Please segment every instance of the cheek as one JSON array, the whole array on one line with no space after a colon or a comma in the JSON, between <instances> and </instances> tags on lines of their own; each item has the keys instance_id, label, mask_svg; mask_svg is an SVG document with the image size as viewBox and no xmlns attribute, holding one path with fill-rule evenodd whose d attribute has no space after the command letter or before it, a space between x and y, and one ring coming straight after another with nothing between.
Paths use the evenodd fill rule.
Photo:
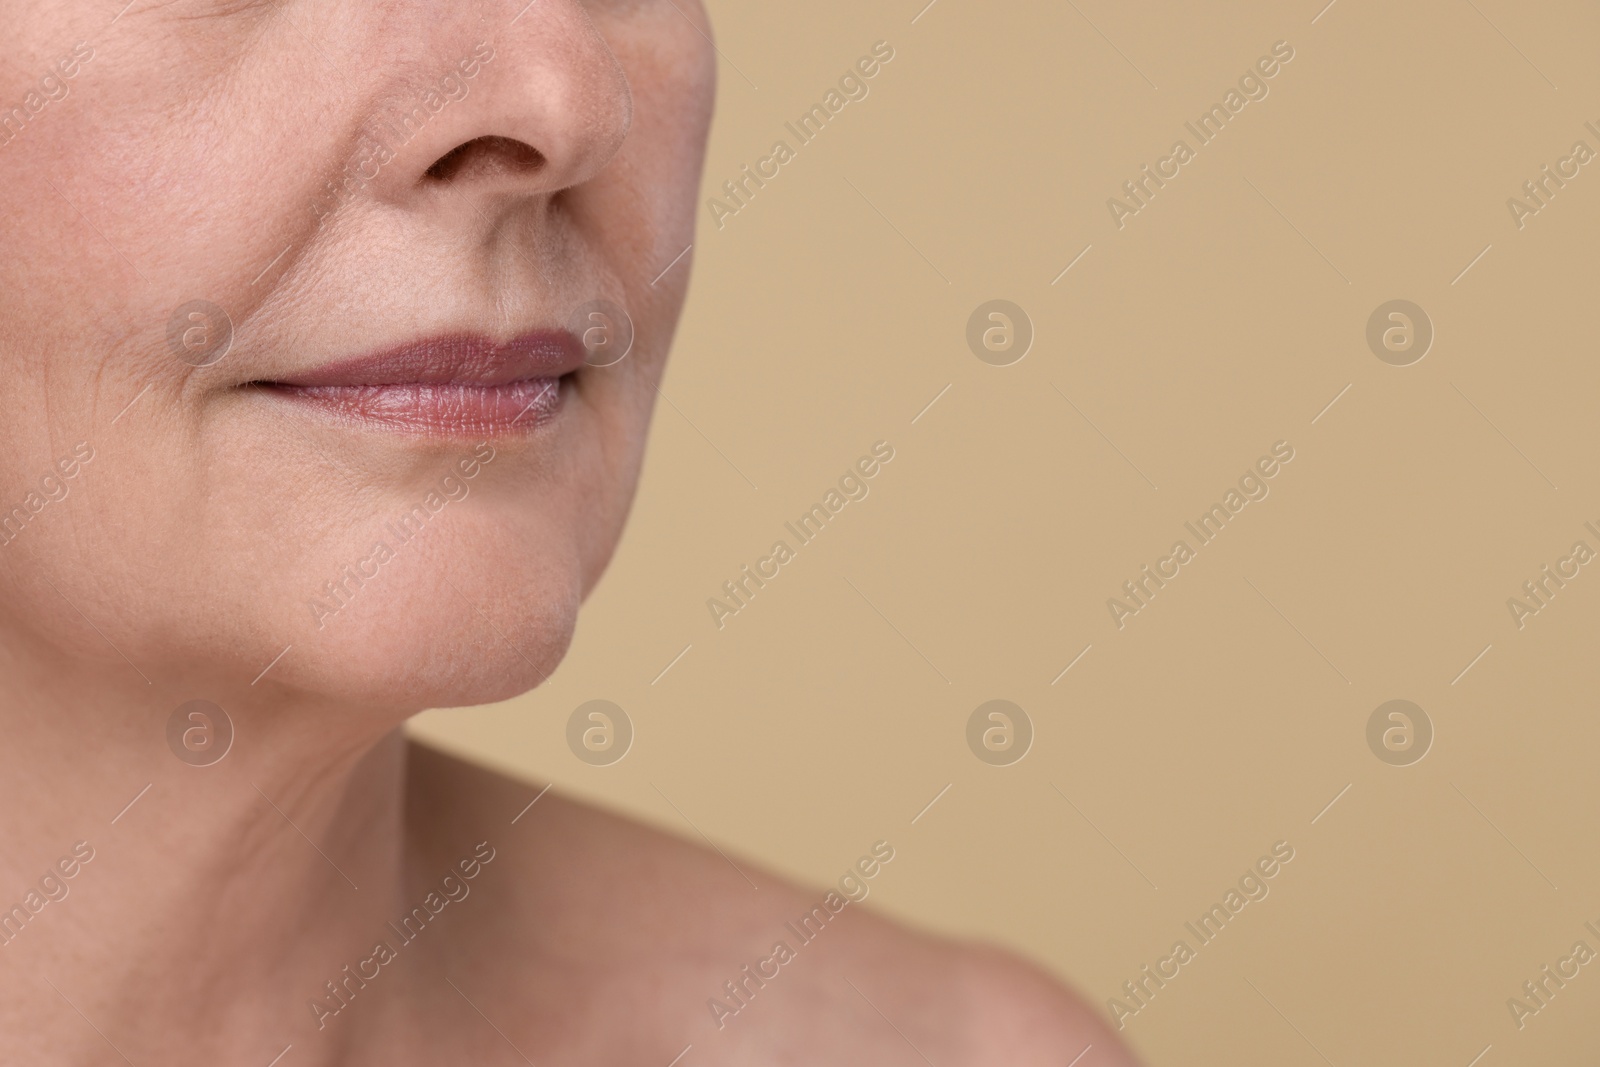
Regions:
<instances>
[{"instance_id":1,"label":"cheek","mask_svg":"<svg viewBox=\"0 0 1600 1067\"><path fill-rule=\"evenodd\" d=\"M594 431L562 457L559 478L562 488L558 497L562 508L570 517L570 528L574 534L573 550L581 577L581 594L587 597L613 556L631 505L643 457L643 443L653 415L652 406L660 368L659 360L639 362L627 376L611 376L585 384L573 399Z\"/></svg>"},{"instance_id":2,"label":"cheek","mask_svg":"<svg viewBox=\"0 0 1600 1067\"><path fill-rule=\"evenodd\" d=\"M633 122L620 157L627 165L613 169L630 173L638 202L650 205L659 237L656 249L662 268L692 240L706 140L709 133L716 86L716 55L710 44L670 5L657 5L648 14L602 29L616 51L633 94ZM697 5L684 5L689 17L699 22L705 17Z\"/></svg>"}]
</instances>

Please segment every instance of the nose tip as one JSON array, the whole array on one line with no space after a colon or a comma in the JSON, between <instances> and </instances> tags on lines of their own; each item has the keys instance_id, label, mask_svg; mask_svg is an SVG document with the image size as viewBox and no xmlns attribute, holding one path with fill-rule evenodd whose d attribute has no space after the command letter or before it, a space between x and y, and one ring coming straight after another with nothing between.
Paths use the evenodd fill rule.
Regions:
<instances>
[{"instance_id":1,"label":"nose tip","mask_svg":"<svg viewBox=\"0 0 1600 1067\"><path fill-rule=\"evenodd\" d=\"M428 115L413 124L418 132L391 187L398 196L405 189L457 190L478 195L548 195L588 181L601 172L621 148L632 124L633 96L621 64L580 0L536 0L514 23L472 49L472 62L441 62L452 83L447 103L436 94ZM459 35L449 47L453 56L461 47ZM443 44L433 50L444 56Z\"/></svg>"},{"instance_id":2,"label":"nose tip","mask_svg":"<svg viewBox=\"0 0 1600 1067\"><path fill-rule=\"evenodd\" d=\"M571 26L561 42L569 54L538 67L533 82L522 91L538 98L537 137L529 143L547 160L546 180L565 186L581 184L601 172L621 148L632 126L633 99L630 85L615 55L585 14L580 12L581 25Z\"/></svg>"}]
</instances>

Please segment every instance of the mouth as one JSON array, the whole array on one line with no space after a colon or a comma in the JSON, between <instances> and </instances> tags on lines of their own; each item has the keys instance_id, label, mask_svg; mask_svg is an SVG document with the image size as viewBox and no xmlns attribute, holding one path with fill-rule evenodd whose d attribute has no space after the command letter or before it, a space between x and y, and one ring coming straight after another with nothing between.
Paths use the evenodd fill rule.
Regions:
<instances>
[{"instance_id":1,"label":"mouth","mask_svg":"<svg viewBox=\"0 0 1600 1067\"><path fill-rule=\"evenodd\" d=\"M251 381L247 386L351 425L419 436L480 438L534 432L557 415L577 373L585 364L586 351L578 338L567 330L533 331L502 342L469 333L425 339L380 352L333 363L283 379Z\"/></svg>"}]
</instances>

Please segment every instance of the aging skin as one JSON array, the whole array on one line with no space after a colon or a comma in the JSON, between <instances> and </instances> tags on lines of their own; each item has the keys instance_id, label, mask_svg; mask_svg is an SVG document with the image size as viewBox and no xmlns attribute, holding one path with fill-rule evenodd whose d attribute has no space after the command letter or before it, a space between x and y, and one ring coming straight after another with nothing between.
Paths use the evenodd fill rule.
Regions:
<instances>
[{"instance_id":1,"label":"aging skin","mask_svg":"<svg viewBox=\"0 0 1600 1067\"><path fill-rule=\"evenodd\" d=\"M419 709L488 703L534 688L562 658L579 605L612 554L633 493L655 392L686 289L690 257L657 279L690 242L716 69L706 14L694 0L119 0L0 0L0 359L0 907L22 906L0 939L0 1063L330 1065L472 1063L666 1063L692 1042L686 1063L1063 1064L1093 1043L1084 1067L1131 1063L1093 1014L1033 970L1000 955L924 939L850 908L751 1008L717 1030L705 1002L818 898L758 871L756 894L714 854L548 794L512 824L538 790L405 742L398 728ZM225 707L235 735L225 759L200 768L176 759L166 737L172 710L197 698ZM597 299L627 310L635 340L621 363L591 367L571 330L575 310ZM421 905L428 917L407 940L394 926ZM396 958L370 963L381 940Z\"/></svg>"}]
</instances>

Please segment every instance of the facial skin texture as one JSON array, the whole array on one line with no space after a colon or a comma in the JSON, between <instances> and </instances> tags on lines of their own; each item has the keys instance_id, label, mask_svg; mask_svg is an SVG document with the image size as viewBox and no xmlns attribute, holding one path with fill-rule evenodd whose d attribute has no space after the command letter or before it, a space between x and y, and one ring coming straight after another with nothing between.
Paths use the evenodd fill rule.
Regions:
<instances>
[{"instance_id":1,"label":"facial skin texture","mask_svg":"<svg viewBox=\"0 0 1600 1067\"><path fill-rule=\"evenodd\" d=\"M409 749L397 729L418 709L487 703L531 689L555 668L571 637L578 606L613 553L633 492L655 393L688 282L695 205L716 80L710 25L693 0L120 0L0 0L0 131L0 237L0 517L23 508L0 554L0 862L0 907L18 898L80 840L94 851L70 886L0 945L0 1063L115 1062L196 1064L267 1063L292 1043L287 1066L513 1061L507 1042L542 1062L668 1062L710 976L746 953L720 902L749 891L695 849L552 798L514 826L525 792L488 772ZM495 341L566 325L575 307L599 297L628 310L636 339L622 363L578 370L556 415L534 429L479 439L431 437L340 423L258 385L425 337L472 333ZM873 976L893 1005L948 1004L920 1034L955 1064L1052 1062L1109 1036L1052 986L1007 964L981 963L862 916L834 964L819 950L810 980L847 990L830 965ZM326 1027L306 1009L481 841L498 852L471 890ZM858 1004L799 993L701 1063L793 1052L826 1031L876 1064L909 1055L899 1044L854 1040L852 1026L882 1027ZM202 768L175 759L165 733L173 709L198 698L224 706L235 731L226 759ZM176 357L167 337L174 310L199 299L224 309L235 333L226 357L200 368ZM430 95L439 105L377 166L373 139ZM308 604L357 563L368 577L338 612L319 618ZM415 539L398 546L388 526L435 490L446 500ZM660 971L694 994L683 1009L640 981ZM772 879L763 931L792 901ZM656 910L673 902L699 916L689 927ZM332 201L327 186L355 173L355 193ZM380 539L395 553L371 574Z\"/></svg>"},{"instance_id":2,"label":"facial skin texture","mask_svg":"<svg viewBox=\"0 0 1600 1067\"><path fill-rule=\"evenodd\" d=\"M560 660L580 601L610 556L631 497L652 401L689 273L682 263L652 288L649 282L689 244L713 76L705 41L669 4L541 2L522 16L507 2L319 4L141 0L112 26L116 5L8 3L4 19L27 45L7 56L6 107L83 39L95 55L0 153L5 359L0 499L11 507L80 439L98 452L73 504L42 514L1 556L6 637L22 636L40 655L101 670L189 675L203 691L222 692L254 678L287 644L295 647L261 684L285 698L307 694L392 711L489 702L532 688ZM474 441L419 441L325 425L243 386L427 336L479 330L499 340L529 329L564 327L574 307L599 297L629 309L637 335L632 354L617 367L584 371L557 424L530 438L492 442L497 456L419 543L320 629L307 603L385 535L384 524L418 503ZM236 327L230 355L198 370L171 355L166 332L173 309L199 298L223 307ZM453 98L378 170L370 141L443 81ZM376 177L321 222L312 206L346 170ZM494 56L469 79L458 68L486 43ZM443 179L428 170L463 144Z\"/></svg>"}]
</instances>

